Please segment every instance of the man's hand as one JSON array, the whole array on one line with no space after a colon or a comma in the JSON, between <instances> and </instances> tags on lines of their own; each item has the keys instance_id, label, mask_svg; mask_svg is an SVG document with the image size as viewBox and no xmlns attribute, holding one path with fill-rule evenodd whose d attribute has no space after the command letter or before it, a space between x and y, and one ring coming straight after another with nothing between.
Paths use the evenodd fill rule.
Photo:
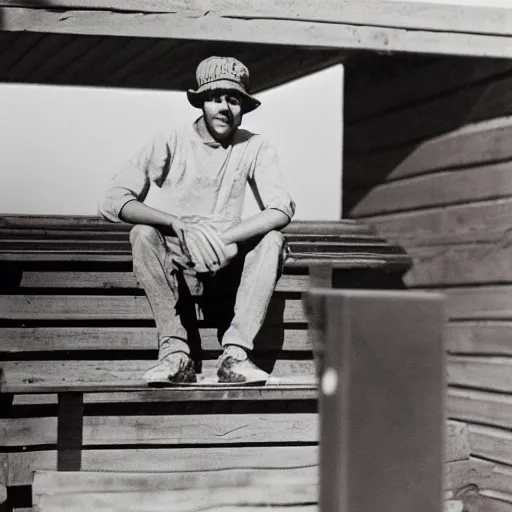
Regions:
<instances>
[{"instance_id":1,"label":"man's hand","mask_svg":"<svg viewBox=\"0 0 512 512\"><path fill-rule=\"evenodd\" d=\"M225 266L236 254L238 249L235 243L226 244L219 234L215 230L209 226L198 224L188 224L179 220L175 220L172 224L172 228L178 238L182 250L185 255L194 265L194 269L198 272L214 272Z\"/></svg>"}]
</instances>

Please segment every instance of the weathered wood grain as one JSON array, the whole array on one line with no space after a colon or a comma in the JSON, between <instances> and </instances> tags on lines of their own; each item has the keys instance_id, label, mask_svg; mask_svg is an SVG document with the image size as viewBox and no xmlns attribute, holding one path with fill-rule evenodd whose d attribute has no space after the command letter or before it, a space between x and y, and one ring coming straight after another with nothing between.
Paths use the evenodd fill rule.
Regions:
<instances>
[{"instance_id":1,"label":"weathered wood grain","mask_svg":"<svg viewBox=\"0 0 512 512\"><path fill-rule=\"evenodd\" d=\"M447 399L447 413L449 417L462 421L471 422L475 422L512 429L512 398L510 395L470 389L463 389L449 388Z\"/></svg>"},{"instance_id":2,"label":"weathered wood grain","mask_svg":"<svg viewBox=\"0 0 512 512\"><path fill-rule=\"evenodd\" d=\"M444 462L451 462L470 459L470 443L468 429L465 423L454 421L447 421L446 424Z\"/></svg>"},{"instance_id":3,"label":"weathered wood grain","mask_svg":"<svg viewBox=\"0 0 512 512\"><path fill-rule=\"evenodd\" d=\"M373 188L351 211L351 215L357 218L361 218L415 209L426 208L444 205L466 204L475 201L493 200L512 196L512 162L505 162L496 164L480 166L466 170L452 171L447 171L386 183Z\"/></svg>"},{"instance_id":4,"label":"weathered wood grain","mask_svg":"<svg viewBox=\"0 0 512 512\"><path fill-rule=\"evenodd\" d=\"M279 414L180 415L170 416L84 416L83 446L119 445L117 447L139 444L180 445L227 445L235 443L249 443L270 445L274 443L318 443L318 415L313 413ZM26 418L0 419L0 429L5 433L0 446L16 447L36 445L42 446L56 444L57 428L57 419L53 417L44 418ZM449 462L469 459L470 447L468 431L466 424L454 421L447 421L445 429L445 440L444 461Z\"/></svg>"},{"instance_id":5,"label":"weathered wood grain","mask_svg":"<svg viewBox=\"0 0 512 512\"><path fill-rule=\"evenodd\" d=\"M126 472L73 472L35 471L33 485L33 493L36 498L46 494L68 494L76 492L101 491L106 493L111 492L175 490L181 490L198 488L215 489L221 489L227 487L239 488L256 484L265 484L272 487L281 484L302 482L308 485L316 485L318 478L316 466L297 468L247 469L208 471L198 471L186 473L180 472L153 472L149 473L139 472L135 474Z\"/></svg>"},{"instance_id":6,"label":"weathered wood grain","mask_svg":"<svg viewBox=\"0 0 512 512\"><path fill-rule=\"evenodd\" d=\"M2 364L2 381L0 388L2 392L19 393L77 391L120 391L134 389L143 390L142 377L145 371L155 365L155 361L122 360L100 361L30 361L8 362ZM278 396L280 391L295 393L299 398L301 391L306 398L308 389L312 393L311 378L314 374L313 361L277 360L272 371L275 381L269 380L266 386L253 389L253 395L260 395L262 399L272 394L273 382ZM210 397L214 399L243 397L245 390L251 393L250 387L206 387L203 391L194 386L183 389L169 389L169 399L172 400L174 394L181 395L182 399L189 399L195 396L198 400ZM203 364L203 373L200 380L216 381L217 360L205 360ZM299 389L301 380L306 389Z\"/></svg>"},{"instance_id":7,"label":"weathered wood grain","mask_svg":"<svg viewBox=\"0 0 512 512\"><path fill-rule=\"evenodd\" d=\"M120 390L106 391L100 387L91 391L84 391L84 404L133 404L199 401L240 400L249 401L296 400L306 402L315 401L317 397L317 381L313 375L301 375L292 377L270 377L265 386L255 386L240 388L221 388L217 386L205 386L186 388L149 388L145 386L131 386L126 390ZM26 394L22 391L14 395L13 402L14 406L31 406L58 404L56 391L45 391L44 394L31 393L25 389Z\"/></svg>"},{"instance_id":8,"label":"weathered wood grain","mask_svg":"<svg viewBox=\"0 0 512 512\"><path fill-rule=\"evenodd\" d=\"M449 356L448 359L447 371L449 384L467 387L477 389L488 390L500 392L512 393L512 358L500 357L488 357L484 358L475 356Z\"/></svg>"},{"instance_id":9,"label":"weathered wood grain","mask_svg":"<svg viewBox=\"0 0 512 512\"><path fill-rule=\"evenodd\" d=\"M434 208L408 212L377 216L368 221L380 235L391 241L402 244L406 247L433 246L492 242L497 245L506 247L509 242L510 234L508 229L512 222L512 199L507 198L490 201L482 201L477 203L438 208Z\"/></svg>"},{"instance_id":10,"label":"weathered wood grain","mask_svg":"<svg viewBox=\"0 0 512 512\"><path fill-rule=\"evenodd\" d=\"M3 214L0 218L0 228L5 229L30 229L50 231L56 230L61 231L92 231L121 232L128 233L133 226L126 223L111 223L98 216L76 215L69 216L61 215L25 215ZM357 221L349 219L343 219L338 221L293 221L282 230L285 235L291 234L311 236L320 235L336 235L348 233L359 233L368 234L371 228Z\"/></svg>"},{"instance_id":11,"label":"weathered wood grain","mask_svg":"<svg viewBox=\"0 0 512 512\"><path fill-rule=\"evenodd\" d=\"M318 443L318 416L312 413L287 413L277 414L224 414L156 416L84 416L83 445L110 445L156 444L165 445L227 445L235 443L250 443L270 445L274 443ZM54 445L57 438L57 418L46 418L30 418L0 419L0 429L4 429L6 433L2 446ZM462 426L457 426L453 421L448 428L450 458L465 456L465 444L467 433Z\"/></svg>"},{"instance_id":12,"label":"weathered wood grain","mask_svg":"<svg viewBox=\"0 0 512 512\"><path fill-rule=\"evenodd\" d=\"M502 286L489 286L458 288L449 288L442 291L448 296L447 307L448 317L453 320L460 320L464 319L471 320L508 320L512 319L512 287L506 285Z\"/></svg>"},{"instance_id":13,"label":"weathered wood grain","mask_svg":"<svg viewBox=\"0 0 512 512\"><path fill-rule=\"evenodd\" d=\"M511 499L510 500L512 504L512 467L508 464L504 464L496 463L489 483L485 490L489 490L509 494L511 495Z\"/></svg>"},{"instance_id":14,"label":"weathered wood grain","mask_svg":"<svg viewBox=\"0 0 512 512\"><path fill-rule=\"evenodd\" d=\"M7 494L8 472L8 457L6 453L0 453L0 505L4 503L7 499ZM0 428L0 439L4 439L6 433Z\"/></svg>"},{"instance_id":15,"label":"weathered wood grain","mask_svg":"<svg viewBox=\"0 0 512 512\"><path fill-rule=\"evenodd\" d=\"M185 2L181 0L153 0L149 1L133 0L46 0L44 8L73 10L80 9L154 13L177 13L189 16L219 16L249 18L272 18L353 23L360 25L370 25L461 32L470 32L509 35L512 16L507 9L468 6L442 5L425 2L420 6L406 2L390 1L385 5L375 0L362 0L356 4L348 3L341 4L320 0L314 6L306 0L288 0L276 4L269 0L265 0L255 4L249 0L216 0ZM0 6L41 7L41 3L36 0L29 1L3 0Z\"/></svg>"},{"instance_id":16,"label":"weathered wood grain","mask_svg":"<svg viewBox=\"0 0 512 512\"><path fill-rule=\"evenodd\" d=\"M258 469L291 468L318 466L318 450L317 446L269 447L259 447L207 448L199 450L195 448L150 448L118 450L120 449L84 450L82 459L84 471L131 471L152 472L173 471L186 472L199 470L206 471L226 469ZM48 450L21 453L9 453L9 486L20 485L30 485L32 480L31 471L37 469L56 469L56 451Z\"/></svg>"},{"instance_id":17,"label":"weathered wood grain","mask_svg":"<svg viewBox=\"0 0 512 512\"><path fill-rule=\"evenodd\" d=\"M77 351L108 351L157 350L157 337L156 328L148 327L86 327L27 327L13 328L3 327L0 331L0 352L8 352L13 355L18 353L21 359L24 352ZM283 329L279 327L267 327L264 332L266 340L275 339L274 348L289 351L308 351L312 349L308 339L306 329ZM220 351L220 346L215 329L201 328L200 332L203 349L209 351Z\"/></svg>"},{"instance_id":18,"label":"weathered wood grain","mask_svg":"<svg viewBox=\"0 0 512 512\"><path fill-rule=\"evenodd\" d=\"M449 353L455 354L478 355L484 356L495 355L512 356L512 322L502 321L485 321L481 322L450 322L447 327L447 348Z\"/></svg>"},{"instance_id":19,"label":"weathered wood grain","mask_svg":"<svg viewBox=\"0 0 512 512\"><path fill-rule=\"evenodd\" d=\"M493 427L478 425L468 425L469 435L472 453L476 456L485 459L503 463L504 464L512 465L512 435L510 431ZM495 490L506 491L512 491L512 479L509 484L509 489L489 487ZM510 473L512 476L512 467Z\"/></svg>"},{"instance_id":20,"label":"weathered wood grain","mask_svg":"<svg viewBox=\"0 0 512 512\"><path fill-rule=\"evenodd\" d=\"M512 496L504 493L498 493L491 491L485 491L480 492L483 497L483 504L485 512L512 512Z\"/></svg>"},{"instance_id":21,"label":"weathered wood grain","mask_svg":"<svg viewBox=\"0 0 512 512\"><path fill-rule=\"evenodd\" d=\"M475 485L480 488L484 488L490 480L493 469L495 465L494 463L473 458L463 461L449 462L444 465L444 489L455 491L460 489L469 485Z\"/></svg>"},{"instance_id":22,"label":"weathered wood grain","mask_svg":"<svg viewBox=\"0 0 512 512\"><path fill-rule=\"evenodd\" d=\"M141 288L132 272L120 272L70 271L64 272L24 271L20 285L21 288L27 287L32 288L79 288L112 289ZM276 287L276 291L281 292L302 292L307 289L308 275L288 275L284 274L279 280Z\"/></svg>"},{"instance_id":23,"label":"weathered wood grain","mask_svg":"<svg viewBox=\"0 0 512 512\"><path fill-rule=\"evenodd\" d=\"M487 164L508 159L512 156L512 118L500 116L495 119L461 127L446 134L404 147L384 150L371 154L352 157L346 154L344 169L345 185L350 189L361 187L367 190L371 186L385 181L426 174L444 169L449 169ZM349 194L350 190L345 191Z\"/></svg>"},{"instance_id":24,"label":"weathered wood grain","mask_svg":"<svg viewBox=\"0 0 512 512\"><path fill-rule=\"evenodd\" d=\"M187 16L180 13L164 13L146 14L142 17L137 13L124 13L108 11L94 11L70 10L62 12L39 9L4 7L2 11L2 29L9 31L27 31L91 35L174 38L183 39L291 45L327 48L342 48L412 52L497 57L512 57L509 33L498 35L483 35L480 28L478 33L422 30L406 30L399 28L350 24L340 22L296 21L289 19L265 19L254 17L249 19L217 16Z\"/></svg>"},{"instance_id":25,"label":"weathered wood grain","mask_svg":"<svg viewBox=\"0 0 512 512\"><path fill-rule=\"evenodd\" d=\"M0 318L23 320L108 320L152 320L153 316L146 296L112 296L90 295L1 295L0 300ZM285 299L283 317L279 322L306 322L300 300L292 299ZM273 299L276 305L278 299Z\"/></svg>"},{"instance_id":26,"label":"weathered wood grain","mask_svg":"<svg viewBox=\"0 0 512 512\"><path fill-rule=\"evenodd\" d=\"M499 245L493 242L459 244L455 242L454 245L444 244L439 246L425 247L408 247L408 253L413 262L411 269L404 277L404 282L411 288L427 286L445 287L446 286L504 284L512 283L512 260L509 249L504 242Z\"/></svg>"},{"instance_id":27,"label":"weathered wood grain","mask_svg":"<svg viewBox=\"0 0 512 512\"><path fill-rule=\"evenodd\" d=\"M251 485L241 488L232 488L228 486L222 489L213 490L206 488L167 491L163 490L148 492L141 491L137 492L129 491L121 493L89 492L56 495L50 494L39 497L38 511L45 512L49 511L56 512L84 512L92 509L105 512L137 512L142 510L151 502L151 511L158 512L168 511L170 506L173 511L182 512L201 512L207 507L210 511L221 512L228 510L232 511L249 508L253 512L259 511L263 507L272 510L296 510L305 511L318 510L313 504L317 498L317 490L316 485L311 485L301 482L297 484L285 483L279 486L265 485Z\"/></svg>"}]
</instances>

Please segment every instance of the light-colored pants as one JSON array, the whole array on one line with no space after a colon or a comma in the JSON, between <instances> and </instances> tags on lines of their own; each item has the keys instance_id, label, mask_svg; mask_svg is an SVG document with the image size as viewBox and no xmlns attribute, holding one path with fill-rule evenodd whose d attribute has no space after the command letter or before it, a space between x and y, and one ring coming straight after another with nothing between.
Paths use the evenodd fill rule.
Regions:
<instances>
[{"instance_id":1,"label":"light-colored pants","mask_svg":"<svg viewBox=\"0 0 512 512\"><path fill-rule=\"evenodd\" d=\"M156 228L146 225L135 225L129 234L132 247L134 273L140 285L144 289L153 313L157 328L160 360L172 352L181 351L188 353L196 360L201 359L201 351L195 304L197 303L203 312L204 318L218 328L218 337L223 346L233 344L252 350L253 342L263 323L270 300L282 271L288 249L281 231L272 231L257 240L239 244L239 252L228 265L214 274L196 273L182 265L184 256L175 237L165 236Z\"/></svg>"}]
</instances>

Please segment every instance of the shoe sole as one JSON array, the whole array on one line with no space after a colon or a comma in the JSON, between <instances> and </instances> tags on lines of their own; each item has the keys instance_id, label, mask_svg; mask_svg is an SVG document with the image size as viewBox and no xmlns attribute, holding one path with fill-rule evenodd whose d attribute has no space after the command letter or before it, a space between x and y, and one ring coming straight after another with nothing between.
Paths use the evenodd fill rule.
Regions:
<instances>
[{"instance_id":1,"label":"shoe sole","mask_svg":"<svg viewBox=\"0 0 512 512\"><path fill-rule=\"evenodd\" d=\"M200 381L194 382L156 382L146 384L150 387L171 387L175 388L180 387L223 387L227 388L232 387L240 387L263 386L266 384L266 379L262 380L246 382L221 382L214 380L207 380L205 379Z\"/></svg>"}]
</instances>

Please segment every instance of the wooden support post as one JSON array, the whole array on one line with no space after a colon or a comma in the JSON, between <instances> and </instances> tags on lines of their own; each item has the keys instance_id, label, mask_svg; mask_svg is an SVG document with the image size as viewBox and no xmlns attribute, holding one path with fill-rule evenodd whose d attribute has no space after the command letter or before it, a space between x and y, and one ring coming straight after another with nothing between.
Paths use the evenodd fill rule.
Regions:
<instances>
[{"instance_id":1,"label":"wooden support post","mask_svg":"<svg viewBox=\"0 0 512 512\"><path fill-rule=\"evenodd\" d=\"M383 512L440 512L442 504L444 405L444 360L443 337L445 318L442 296L434 293L371 291L313 290L308 295L310 321L320 334L315 344L325 344L323 362L320 372L320 512L366 512L372 510Z\"/></svg>"},{"instance_id":2,"label":"wooden support post","mask_svg":"<svg viewBox=\"0 0 512 512\"><path fill-rule=\"evenodd\" d=\"M59 408L58 413L57 444L57 469L60 471L77 471L81 469L81 455L83 440L83 415L84 411L83 398L83 393L75 392L63 392L58 395Z\"/></svg>"}]
</instances>

